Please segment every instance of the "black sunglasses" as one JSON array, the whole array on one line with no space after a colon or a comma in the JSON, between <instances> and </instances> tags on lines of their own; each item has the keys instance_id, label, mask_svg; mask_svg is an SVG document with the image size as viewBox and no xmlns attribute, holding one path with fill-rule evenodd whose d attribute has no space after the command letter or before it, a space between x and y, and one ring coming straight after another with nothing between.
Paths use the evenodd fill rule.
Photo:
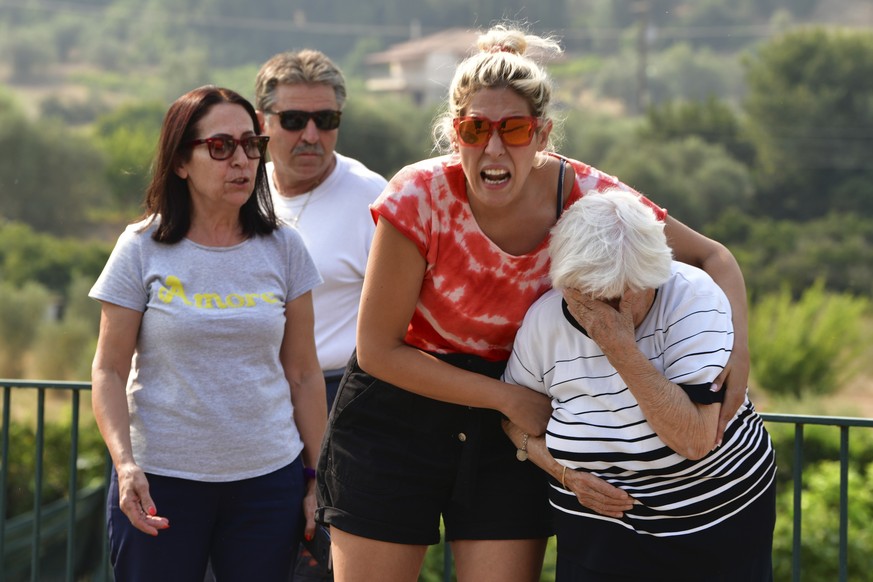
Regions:
<instances>
[{"instance_id":1,"label":"black sunglasses","mask_svg":"<svg viewBox=\"0 0 873 582\"><path fill-rule=\"evenodd\" d=\"M228 135L217 135L213 137L193 140L186 144L192 147L202 144L207 144L209 153L212 159L221 161L231 158L234 154L238 145L242 145L243 150L246 156L250 159L257 159L262 158L270 136L251 136L242 138L238 140Z\"/></svg>"},{"instance_id":2,"label":"black sunglasses","mask_svg":"<svg viewBox=\"0 0 873 582\"><path fill-rule=\"evenodd\" d=\"M324 131L337 129L340 125L341 111L331 110L310 111L292 110L278 111L267 110L265 113L278 116L282 128L289 131L298 131L303 130L311 118L318 129Z\"/></svg>"}]
</instances>

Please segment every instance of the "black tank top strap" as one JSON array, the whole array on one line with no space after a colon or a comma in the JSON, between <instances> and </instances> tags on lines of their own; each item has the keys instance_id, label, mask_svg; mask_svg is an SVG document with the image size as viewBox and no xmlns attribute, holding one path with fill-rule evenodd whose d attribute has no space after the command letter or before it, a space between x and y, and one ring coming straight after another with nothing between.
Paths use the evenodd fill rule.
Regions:
<instances>
[{"instance_id":1,"label":"black tank top strap","mask_svg":"<svg viewBox=\"0 0 873 582\"><path fill-rule=\"evenodd\" d=\"M564 187L564 182L567 160L561 157L560 161L558 181L556 201L556 219L561 217L564 203L563 191Z\"/></svg>"}]
</instances>

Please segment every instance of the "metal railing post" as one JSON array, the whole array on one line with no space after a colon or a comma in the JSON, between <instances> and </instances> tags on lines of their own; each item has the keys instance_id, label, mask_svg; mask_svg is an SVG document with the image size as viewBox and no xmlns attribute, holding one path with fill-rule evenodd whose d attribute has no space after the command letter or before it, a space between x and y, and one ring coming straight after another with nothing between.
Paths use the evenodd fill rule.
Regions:
<instances>
[{"instance_id":1,"label":"metal railing post","mask_svg":"<svg viewBox=\"0 0 873 582\"><path fill-rule=\"evenodd\" d=\"M795 427L793 474L793 519L792 564L792 581L800 582L802 543L802 475L803 453L803 431L804 425L799 422Z\"/></svg>"},{"instance_id":2,"label":"metal railing post","mask_svg":"<svg viewBox=\"0 0 873 582\"><path fill-rule=\"evenodd\" d=\"M102 553L102 567L99 574L103 576L97 579L101 582L106 582L113 579L110 573L110 555L108 535L103 534ZM112 468L112 461L107 449L105 456L104 498L108 495L110 484ZM100 506L103 508L103 514L104 532L107 518L106 512L108 504L104 503Z\"/></svg>"},{"instance_id":3,"label":"metal railing post","mask_svg":"<svg viewBox=\"0 0 873 582\"><path fill-rule=\"evenodd\" d=\"M72 396L71 426L70 431L71 450L69 467L70 472L68 488L69 508L67 527L68 531L66 553L66 582L75 582L75 563L74 559L75 539L76 512L78 493L78 470L79 430L79 413L80 395L78 391L73 391Z\"/></svg>"},{"instance_id":4,"label":"metal railing post","mask_svg":"<svg viewBox=\"0 0 873 582\"><path fill-rule=\"evenodd\" d=\"M849 463L849 426L842 426L840 429L841 436L840 453L840 514L839 537L839 578L841 582L846 582L848 578L848 483L849 477L848 473Z\"/></svg>"},{"instance_id":5,"label":"metal railing post","mask_svg":"<svg viewBox=\"0 0 873 582\"><path fill-rule=\"evenodd\" d=\"M32 532L31 577L31 582L39 582L41 535L41 529L42 497L44 444L45 438L44 432L45 426L45 388L38 388L38 394L35 464L34 501L33 511L34 517Z\"/></svg>"},{"instance_id":6,"label":"metal railing post","mask_svg":"<svg viewBox=\"0 0 873 582\"><path fill-rule=\"evenodd\" d=\"M444 551L443 558L443 582L452 582L453 576L453 559L451 550L451 546L443 537L443 547Z\"/></svg>"},{"instance_id":7,"label":"metal railing post","mask_svg":"<svg viewBox=\"0 0 873 582\"><path fill-rule=\"evenodd\" d=\"M2 470L0 476L0 582L4 582L5 578L4 572L5 552L5 541L6 535L5 530L7 507L6 508L7 496L7 482L9 453L11 393L11 388L7 386L3 386L3 412L2 441L0 455L0 462L2 462Z\"/></svg>"}]
</instances>

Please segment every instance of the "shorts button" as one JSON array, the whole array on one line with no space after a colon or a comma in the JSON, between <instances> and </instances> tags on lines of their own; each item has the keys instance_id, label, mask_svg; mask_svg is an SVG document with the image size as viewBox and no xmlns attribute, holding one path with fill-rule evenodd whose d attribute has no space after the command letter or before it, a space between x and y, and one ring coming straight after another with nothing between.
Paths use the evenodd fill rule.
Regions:
<instances>
[{"instance_id":1,"label":"shorts button","mask_svg":"<svg viewBox=\"0 0 873 582\"><path fill-rule=\"evenodd\" d=\"M458 434L458 440L461 442L465 442L467 438L465 433L462 432Z\"/></svg>"}]
</instances>

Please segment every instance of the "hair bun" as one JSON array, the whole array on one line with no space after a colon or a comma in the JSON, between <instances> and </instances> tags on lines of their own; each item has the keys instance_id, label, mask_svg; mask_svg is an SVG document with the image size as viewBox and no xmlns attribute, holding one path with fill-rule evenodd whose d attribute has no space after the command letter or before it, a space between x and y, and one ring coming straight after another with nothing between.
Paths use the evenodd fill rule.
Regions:
<instances>
[{"instance_id":1,"label":"hair bun","mask_svg":"<svg viewBox=\"0 0 873 582\"><path fill-rule=\"evenodd\" d=\"M524 57L529 57L539 61L561 54L562 50L557 40L552 37L542 37L526 33L519 28L513 28L506 25L496 25L479 36L476 45L480 52L486 54L496 54L504 52Z\"/></svg>"},{"instance_id":2,"label":"hair bun","mask_svg":"<svg viewBox=\"0 0 873 582\"><path fill-rule=\"evenodd\" d=\"M513 48L500 44L498 44L491 47L488 52L492 53L505 52L514 53L516 52Z\"/></svg>"},{"instance_id":3,"label":"hair bun","mask_svg":"<svg viewBox=\"0 0 873 582\"><path fill-rule=\"evenodd\" d=\"M477 45L481 52L494 54L504 52L519 55L524 55L529 43L525 35L522 31L513 29L500 25L498 25L481 35L478 40Z\"/></svg>"}]
</instances>

